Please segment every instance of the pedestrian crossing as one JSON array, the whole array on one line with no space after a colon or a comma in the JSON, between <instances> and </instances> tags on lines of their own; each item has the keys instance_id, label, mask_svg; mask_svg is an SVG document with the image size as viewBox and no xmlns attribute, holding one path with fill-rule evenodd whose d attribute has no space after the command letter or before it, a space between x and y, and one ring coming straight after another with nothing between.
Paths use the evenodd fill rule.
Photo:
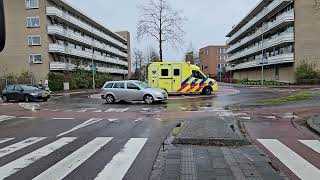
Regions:
<instances>
[{"instance_id":1,"label":"pedestrian crossing","mask_svg":"<svg viewBox=\"0 0 320 180\"><path fill-rule=\"evenodd\" d=\"M289 169L298 177L301 179L316 180L320 179L320 171L316 166L320 167L319 166L319 164L312 164L305 159L300 155L291 149L280 141L276 139L257 139L258 143L259 142L278 159ZM318 153L320 153L320 142L317 140L298 140L301 144L308 147ZM308 150L307 148L306 151Z\"/></svg>"},{"instance_id":2,"label":"pedestrian crossing","mask_svg":"<svg viewBox=\"0 0 320 180\"><path fill-rule=\"evenodd\" d=\"M81 145L71 152L67 154L62 154L57 152L60 148L68 148L68 146L72 146L71 143L82 138L72 137L66 137L58 138L53 141L47 142L50 137L32 137L22 140L19 139L17 143L15 138L0 138L0 145L8 145L0 150L0 163L3 158L12 158L18 150L20 155L6 164L1 164L0 171L0 180L8 178L9 180L11 175L12 176L21 171L21 173L25 173L26 168L30 166L37 167L40 160L43 159L51 159L57 158L57 153L61 156L58 161L52 160L56 163L47 167L39 173L32 171L27 173L36 173L32 176L34 180L56 180L63 179L81 166L85 166L87 161L94 156L100 151L107 153L109 149L107 145L115 138L111 137L96 137ZM132 138L125 142L120 142L124 144L120 150L114 155L112 159L101 167L102 170L96 174L94 179L99 180L119 180L123 179L137 157L147 142L148 138ZM28 151L21 155L21 151L28 147L32 147L35 146L39 149L34 149L32 152ZM39 148L39 143L44 145ZM113 143L119 143L116 139ZM49 143L46 145L43 143Z\"/></svg>"}]
</instances>

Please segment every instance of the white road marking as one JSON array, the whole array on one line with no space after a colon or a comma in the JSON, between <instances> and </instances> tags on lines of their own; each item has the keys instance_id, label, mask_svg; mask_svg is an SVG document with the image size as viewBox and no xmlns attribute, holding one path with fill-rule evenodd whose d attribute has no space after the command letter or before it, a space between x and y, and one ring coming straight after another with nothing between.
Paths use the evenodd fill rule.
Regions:
<instances>
[{"instance_id":1,"label":"white road marking","mask_svg":"<svg viewBox=\"0 0 320 180\"><path fill-rule=\"evenodd\" d=\"M37 110L39 110L40 105L36 103L19 103L19 106L26 109L34 111Z\"/></svg>"},{"instance_id":2,"label":"white road marking","mask_svg":"<svg viewBox=\"0 0 320 180\"><path fill-rule=\"evenodd\" d=\"M279 141L275 139L258 139L259 142L263 145L272 153L285 165L295 174L301 179L316 180L320 179L320 170L311 164L296 153L283 144Z\"/></svg>"},{"instance_id":3,"label":"white road marking","mask_svg":"<svg viewBox=\"0 0 320 180\"><path fill-rule=\"evenodd\" d=\"M61 109L55 109L50 111L55 112L56 112L60 110Z\"/></svg>"},{"instance_id":4,"label":"white road marking","mask_svg":"<svg viewBox=\"0 0 320 180\"><path fill-rule=\"evenodd\" d=\"M312 149L317 152L320 153L320 142L317 140L299 140L299 141Z\"/></svg>"},{"instance_id":5,"label":"white road marking","mask_svg":"<svg viewBox=\"0 0 320 180\"><path fill-rule=\"evenodd\" d=\"M117 119L108 119L108 121L113 122L119 120Z\"/></svg>"},{"instance_id":6,"label":"white road marking","mask_svg":"<svg viewBox=\"0 0 320 180\"><path fill-rule=\"evenodd\" d=\"M63 112L72 112L74 110L66 110Z\"/></svg>"},{"instance_id":7,"label":"white road marking","mask_svg":"<svg viewBox=\"0 0 320 180\"><path fill-rule=\"evenodd\" d=\"M76 118L74 118L51 118L54 120L72 120Z\"/></svg>"},{"instance_id":8,"label":"white road marking","mask_svg":"<svg viewBox=\"0 0 320 180\"><path fill-rule=\"evenodd\" d=\"M99 119L94 118L90 119L79 125L69 130L58 135L57 137L59 137L74 131L76 130L87 126L98 122L102 120L103 119Z\"/></svg>"},{"instance_id":9,"label":"white road marking","mask_svg":"<svg viewBox=\"0 0 320 180\"><path fill-rule=\"evenodd\" d=\"M76 111L78 112L86 112L88 110L83 110L85 109L81 110Z\"/></svg>"},{"instance_id":10,"label":"white road marking","mask_svg":"<svg viewBox=\"0 0 320 180\"><path fill-rule=\"evenodd\" d=\"M240 117L240 119L250 120L252 118L250 117Z\"/></svg>"},{"instance_id":11,"label":"white road marking","mask_svg":"<svg viewBox=\"0 0 320 180\"><path fill-rule=\"evenodd\" d=\"M109 108L109 109L104 112L124 112L129 110L129 108Z\"/></svg>"},{"instance_id":12,"label":"white road marking","mask_svg":"<svg viewBox=\"0 0 320 180\"><path fill-rule=\"evenodd\" d=\"M139 118L135 120L134 121L134 122L138 122L143 120L143 118Z\"/></svg>"},{"instance_id":13,"label":"white road marking","mask_svg":"<svg viewBox=\"0 0 320 180\"><path fill-rule=\"evenodd\" d=\"M81 108L84 110L95 110L97 108Z\"/></svg>"},{"instance_id":14,"label":"white road marking","mask_svg":"<svg viewBox=\"0 0 320 180\"><path fill-rule=\"evenodd\" d=\"M41 148L26 155L7 164L1 167L0 168L0 180L4 179L20 170L35 162L41 158L50 154L63 146L68 144L78 138L70 137L65 137L67 138L62 138Z\"/></svg>"},{"instance_id":15,"label":"white road marking","mask_svg":"<svg viewBox=\"0 0 320 180\"><path fill-rule=\"evenodd\" d=\"M21 119L35 119L35 117L18 117Z\"/></svg>"},{"instance_id":16,"label":"white road marking","mask_svg":"<svg viewBox=\"0 0 320 180\"><path fill-rule=\"evenodd\" d=\"M283 116L283 118L288 119L294 118L298 118L298 116L293 115L289 115L287 116Z\"/></svg>"},{"instance_id":17,"label":"white road marking","mask_svg":"<svg viewBox=\"0 0 320 180\"><path fill-rule=\"evenodd\" d=\"M151 109L152 108L142 108L143 111L147 111Z\"/></svg>"},{"instance_id":18,"label":"white road marking","mask_svg":"<svg viewBox=\"0 0 320 180\"><path fill-rule=\"evenodd\" d=\"M276 119L276 117L274 116L264 116L264 118L271 119Z\"/></svg>"},{"instance_id":19,"label":"white road marking","mask_svg":"<svg viewBox=\"0 0 320 180\"><path fill-rule=\"evenodd\" d=\"M14 139L15 138L2 138L4 139L0 139L0 144L3 143L7 142Z\"/></svg>"},{"instance_id":20,"label":"white road marking","mask_svg":"<svg viewBox=\"0 0 320 180\"><path fill-rule=\"evenodd\" d=\"M15 116L11 116L1 115L0 118L0 122L6 121L12 119L17 118Z\"/></svg>"},{"instance_id":21,"label":"white road marking","mask_svg":"<svg viewBox=\"0 0 320 180\"><path fill-rule=\"evenodd\" d=\"M99 110L95 111L92 112L96 113L101 113L102 111L103 110Z\"/></svg>"},{"instance_id":22,"label":"white road marking","mask_svg":"<svg viewBox=\"0 0 320 180\"><path fill-rule=\"evenodd\" d=\"M33 179L34 180L45 180L49 179L60 180L64 178L75 169L88 159L101 148L113 139L110 137L98 137L96 138L85 145L65 158L60 161Z\"/></svg>"},{"instance_id":23,"label":"white road marking","mask_svg":"<svg viewBox=\"0 0 320 180\"><path fill-rule=\"evenodd\" d=\"M11 145L3 148L1 149L0 150L0 158L12 153L19 150L31 145L40 141L46 138L44 137L34 137L27 139Z\"/></svg>"},{"instance_id":24,"label":"white road marking","mask_svg":"<svg viewBox=\"0 0 320 180\"><path fill-rule=\"evenodd\" d=\"M235 113L232 115L237 116L244 116L248 114L246 113Z\"/></svg>"},{"instance_id":25,"label":"white road marking","mask_svg":"<svg viewBox=\"0 0 320 180\"><path fill-rule=\"evenodd\" d=\"M147 141L149 139L145 138L131 138L125 145L123 149L112 158L112 159L98 175L95 179L96 180L122 180L125 175L143 147Z\"/></svg>"}]
</instances>

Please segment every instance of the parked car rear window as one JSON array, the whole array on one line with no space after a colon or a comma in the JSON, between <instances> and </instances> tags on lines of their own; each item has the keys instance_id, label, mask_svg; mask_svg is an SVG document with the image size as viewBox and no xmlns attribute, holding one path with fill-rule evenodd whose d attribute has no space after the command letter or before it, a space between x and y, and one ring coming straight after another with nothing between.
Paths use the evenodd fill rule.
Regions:
<instances>
[{"instance_id":1,"label":"parked car rear window","mask_svg":"<svg viewBox=\"0 0 320 180\"><path fill-rule=\"evenodd\" d=\"M109 83L104 87L107 88L112 88L112 87L114 83Z\"/></svg>"},{"instance_id":2,"label":"parked car rear window","mask_svg":"<svg viewBox=\"0 0 320 180\"><path fill-rule=\"evenodd\" d=\"M13 91L14 89L14 85L10 85L8 86L7 86L6 90L9 91Z\"/></svg>"},{"instance_id":3,"label":"parked car rear window","mask_svg":"<svg viewBox=\"0 0 320 180\"><path fill-rule=\"evenodd\" d=\"M115 83L114 87L112 88L117 88L124 89L124 83Z\"/></svg>"}]
</instances>

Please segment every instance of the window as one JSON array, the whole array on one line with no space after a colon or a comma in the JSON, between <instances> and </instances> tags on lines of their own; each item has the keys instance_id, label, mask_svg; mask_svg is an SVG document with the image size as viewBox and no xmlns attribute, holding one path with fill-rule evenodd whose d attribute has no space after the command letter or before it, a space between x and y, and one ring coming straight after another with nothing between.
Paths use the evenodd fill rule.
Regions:
<instances>
[{"instance_id":1,"label":"window","mask_svg":"<svg viewBox=\"0 0 320 180\"><path fill-rule=\"evenodd\" d=\"M174 69L174 76L180 76L180 69Z\"/></svg>"},{"instance_id":2,"label":"window","mask_svg":"<svg viewBox=\"0 0 320 180\"><path fill-rule=\"evenodd\" d=\"M161 76L169 76L169 74L168 69L162 69L161 72Z\"/></svg>"},{"instance_id":3,"label":"window","mask_svg":"<svg viewBox=\"0 0 320 180\"><path fill-rule=\"evenodd\" d=\"M35 45L33 46L37 45L41 45L41 37L39 36L29 36L28 39L28 45Z\"/></svg>"},{"instance_id":4,"label":"window","mask_svg":"<svg viewBox=\"0 0 320 180\"><path fill-rule=\"evenodd\" d=\"M36 27L40 27L40 18L38 17L27 17L27 27L30 28Z\"/></svg>"},{"instance_id":5,"label":"window","mask_svg":"<svg viewBox=\"0 0 320 180\"><path fill-rule=\"evenodd\" d=\"M200 71L194 70L191 72L193 73L193 77L199 79L205 79L205 77L201 74L203 73L198 72Z\"/></svg>"},{"instance_id":6,"label":"window","mask_svg":"<svg viewBox=\"0 0 320 180\"><path fill-rule=\"evenodd\" d=\"M104 87L107 88L112 88L114 83L109 83Z\"/></svg>"},{"instance_id":7,"label":"window","mask_svg":"<svg viewBox=\"0 0 320 180\"><path fill-rule=\"evenodd\" d=\"M15 91L22 91L23 90L21 86L15 86Z\"/></svg>"},{"instance_id":8,"label":"window","mask_svg":"<svg viewBox=\"0 0 320 180\"><path fill-rule=\"evenodd\" d=\"M115 83L113 87L113 88L124 89L124 83Z\"/></svg>"},{"instance_id":9,"label":"window","mask_svg":"<svg viewBox=\"0 0 320 180\"><path fill-rule=\"evenodd\" d=\"M32 62L34 64L42 64L42 55L38 54L32 54L28 56L30 57L29 58L30 62Z\"/></svg>"},{"instance_id":10,"label":"window","mask_svg":"<svg viewBox=\"0 0 320 180\"><path fill-rule=\"evenodd\" d=\"M206 48L206 53L207 57L209 54L209 50L210 49Z\"/></svg>"},{"instance_id":11,"label":"window","mask_svg":"<svg viewBox=\"0 0 320 180\"><path fill-rule=\"evenodd\" d=\"M29 9L34 9L39 8L39 0L27 0L25 1L26 3L26 8Z\"/></svg>"},{"instance_id":12,"label":"window","mask_svg":"<svg viewBox=\"0 0 320 180\"><path fill-rule=\"evenodd\" d=\"M140 88L136 85L132 83L128 83L127 85L127 89L140 90Z\"/></svg>"},{"instance_id":13,"label":"window","mask_svg":"<svg viewBox=\"0 0 320 180\"><path fill-rule=\"evenodd\" d=\"M8 86L7 86L6 90L9 91L13 91L14 89L14 85L10 85Z\"/></svg>"}]
</instances>

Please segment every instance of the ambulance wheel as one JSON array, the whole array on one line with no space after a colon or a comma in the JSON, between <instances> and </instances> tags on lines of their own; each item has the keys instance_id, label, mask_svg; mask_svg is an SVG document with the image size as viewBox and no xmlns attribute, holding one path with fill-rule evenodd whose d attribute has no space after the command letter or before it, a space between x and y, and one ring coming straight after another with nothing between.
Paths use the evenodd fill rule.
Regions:
<instances>
[{"instance_id":1,"label":"ambulance wheel","mask_svg":"<svg viewBox=\"0 0 320 180\"><path fill-rule=\"evenodd\" d=\"M150 95L145 95L144 98L144 102L147 104L152 104L154 102L154 98Z\"/></svg>"},{"instance_id":2,"label":"ambulance wheel","mask_svg":"<svg viewBox=\"0 0 320 180\"><path fill-rule=\"evenodd\" d=\"M212 93L212 89L209 87L207 87L203 89L202 93L206 95L211 95Z\"/></svg>"}]
</instances>

